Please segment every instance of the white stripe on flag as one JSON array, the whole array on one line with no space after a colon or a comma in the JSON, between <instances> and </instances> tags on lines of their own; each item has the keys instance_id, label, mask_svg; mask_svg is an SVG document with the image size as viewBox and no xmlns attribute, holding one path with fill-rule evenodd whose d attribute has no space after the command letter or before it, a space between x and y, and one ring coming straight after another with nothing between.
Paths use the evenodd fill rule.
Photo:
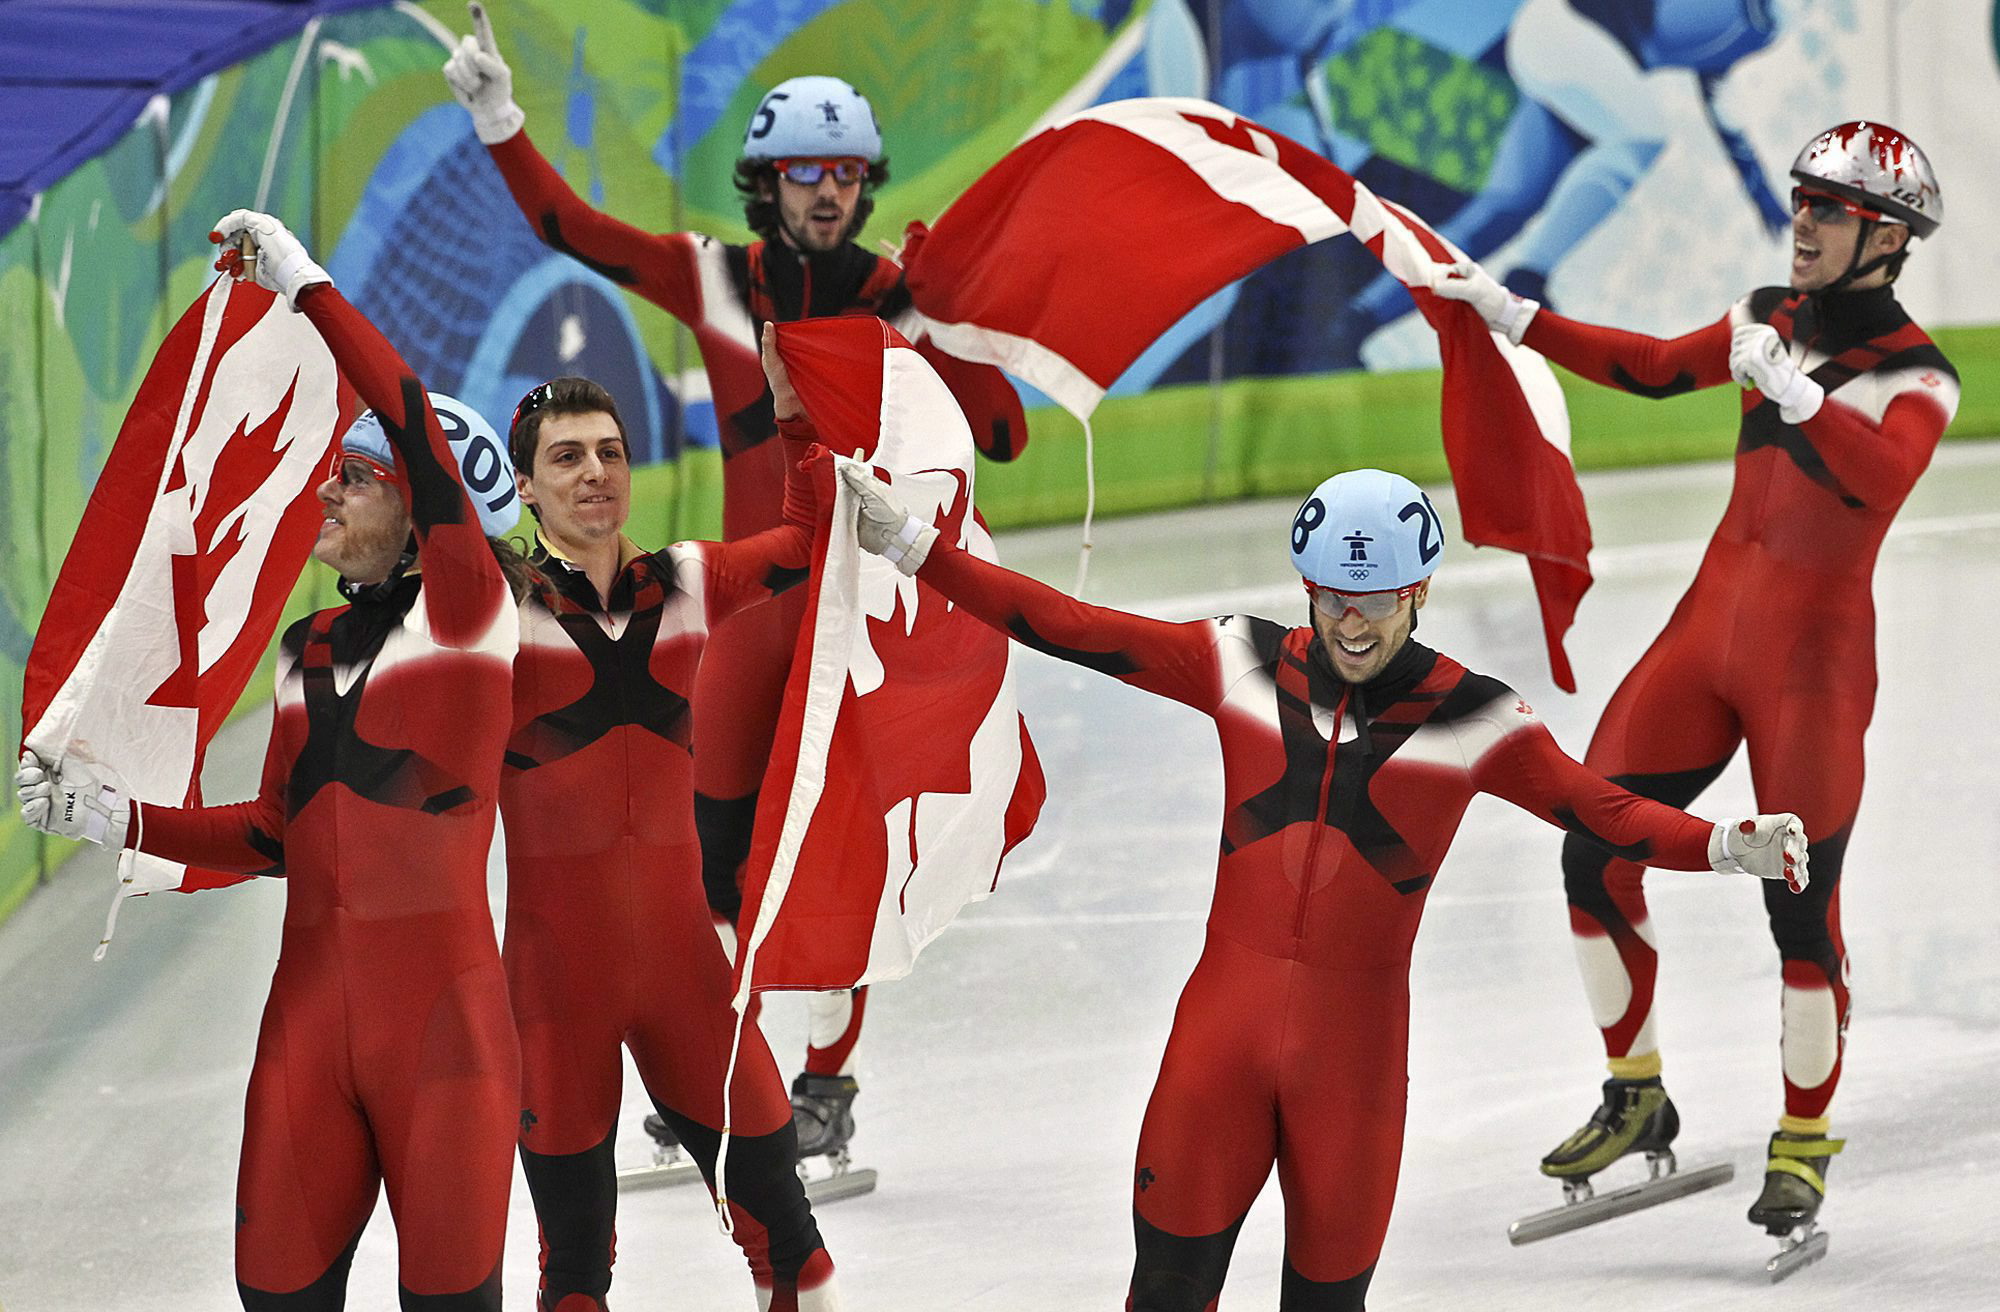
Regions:
<instances>
[{"instance_id":1,"label":"white stripe on flag","mask_svg":"<svg viewBox=\"0 0 2000 1312\"><path fill-rule=\"evenodd\" d=\"M1349 230L1345 219L1278 164L1278 148L1264 128L1220 106L1192 98L1155 98L1141 101L1120 101L1086 110L1058 126L1095 120L1119 128L1176 156L1222 199L1242 204L1273 223L1295 229L1306 245ZM1182 114L1211 119L1242 129L1256 147L1257 155L1216 141Z\"/></svg>"}]
</instances>

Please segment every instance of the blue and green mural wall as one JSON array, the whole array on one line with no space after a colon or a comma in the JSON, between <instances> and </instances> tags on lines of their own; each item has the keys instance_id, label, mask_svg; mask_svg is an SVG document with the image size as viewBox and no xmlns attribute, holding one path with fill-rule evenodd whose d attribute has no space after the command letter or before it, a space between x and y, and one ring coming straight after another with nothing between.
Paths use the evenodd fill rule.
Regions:
<instances>
[{"instance_id":1,"label":"blue and green mural wall","mask_svg":"<svg viewBox=\"0 0 2000 1312\"><path fill-rule=\"evenodd\" d=\"M1060 114L1129 95L1194 95L1217 101L1324 152L1379 193L1423 214L1514 286L1584 318L1665 334L1711 322L1742 291L1783 276L1785 171L1797 146L1832 121L1880 115L1923 142L1943 179L1949 215L1980 213L2000 108L1992 6L1930 0L1885 7L1848 0L629 0L494 0L489 6L536 142L585 198L637 226L748 239L730 177L745 121L764 89L793 74L838 73L872 98L894 168L864 242L895 241L908 220L931 219L1020 137ZM716 532L720 519L715 424L690 336L670 319L534 240L438 74L447 43L468 26L461 4L402 2L315 15L243 61L160 96L117 142L38 194L27 216L0 234L0 448L6 509L0 565L0 726L17 742L22 661L92 482L159 338L210 278L209 224L238 205L269 209L289 222L431 382L502 418L531 384L561 371L594 375L623 399L641 466L633 535L645 542ZM1097 413L1099 506L1110 513L1301 489L1341 464L1376 463L1437 479L1435 350L1400 290L1346 242L1299 251L1201 305L1138 362ZM2000 260L1948 221L1944 234L1911 263L1904 296L1964 368L1967 398L1954 434L2000 432L1992 378L2000 346ZM1654 405L1576 387L1569 394L1580 467L1722 456L1730 447L1734 399L1721 391ZM1018 463L982 469L981 505L996 527L1077 516L1083 506L1081 429L1030 393L1031 441ZM0 915L58 858L0 807ZM1175 223L1173 214L1132 214L1135 228ZM324 600L310 571L296 604Z\"/></svg>"}]
</instances>

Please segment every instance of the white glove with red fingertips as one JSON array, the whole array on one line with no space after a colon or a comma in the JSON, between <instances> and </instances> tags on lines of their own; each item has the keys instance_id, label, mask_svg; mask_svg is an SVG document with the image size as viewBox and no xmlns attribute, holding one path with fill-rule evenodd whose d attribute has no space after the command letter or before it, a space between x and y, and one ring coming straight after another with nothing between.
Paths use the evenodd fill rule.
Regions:
<instances>
[{"instance_id":1,"label":"white glove with red fingertips","mask_svg":"<svg viewBox=\"0 0 2000 1312\"><path fill-rule=\"evenodd\" d=\"M1802 424L1816 415L1824 402L1825 390L1794 361L1778 332L1766 323L1743 324L1733 330L1729 360L1732 379L1746 387L1753 387L1779 406L1781 418L1788 424Z\"/></svg>"},{"instance_id":2,"label":"white glove with red fingertips","mask_svg":"<svg viewBox=\"0 0 2000 1312\"><path fill-rule=\"evenodd\" d=\"M239 279L249 278L262 287L285 297L292 310L298 311L298 296L309 286L333 283L328 273L312 259L302 242L274 216L240 208L227 214L214 225L209 238L225 248L214 267Z\"/></svg>"},{"instance_id":3,"label":"white glove with red fingertips","mask_svg":"<svg viewBox=\"0 0 2000 1312\"><path fill-rule=\"evenodd\" d=\"M1794 893L1804 892L1809 882L1807 839L1801 820L1793 813L1778 813L1716 823L1707 848L1711 866L1719 873L1746 874L1769 880L1784 879Z\"/></svg>"},{"instance_id":4,"label":"white glove with red fingertips","mask_svg":"<svg viewBox=\"0 0 2000 1312\"><path fill-rule=\"evenodd\" d=\"M859 504L857 534L861 547L888 560L907 576L914 576L927 558L928 552L939 535L937 528L918 519L907 510L886 485L874 476L867 466L858 461L842 460L838 464L839 475L857 497Z\"/></svg>"},{"instance_id":5,"label":"white glove with red fingertips","mask_svg":"<svg viewBox=\"0 0 2000 1312\"><path fill-rule=\"evenodd\" d=\"M1492 330L1505 334L1513 344L1519 345L1541 303L1508 291L1478 264L1469 260L1451 264L1440 263L1432 265L1429 289L1442 298L1470 304Z\"/></svg>"},{"instance_id":6,"label":"white glove with red fingertips","mask_svg":"<svg viewBox=\"0 0 2000 1312\"><path fill-rule=\"evenodd\" d=\"M65 783L59 768L43 762L34 752L23 750L15 780L23 821L38 831L76 841L89 841L117 850L124 846L130 813L130 802L118 788L92 781L75 784Z\"/></svg>"},{"instance_id":7,"label":"white glove with red fingertips","mask_svg":"<svg viewBox=\"0 0 2000 1312\"><path fill-rule=\"evenodd\" d=\"M500 54L490 21L483 6L475 1L467 5L474 29L473 34L462 37L442 70L453 96L470 113L477 138L482 144L494 145L512 138L521 130L526 116L512 95L512 71Z\"/></svg>"}]
</instances>

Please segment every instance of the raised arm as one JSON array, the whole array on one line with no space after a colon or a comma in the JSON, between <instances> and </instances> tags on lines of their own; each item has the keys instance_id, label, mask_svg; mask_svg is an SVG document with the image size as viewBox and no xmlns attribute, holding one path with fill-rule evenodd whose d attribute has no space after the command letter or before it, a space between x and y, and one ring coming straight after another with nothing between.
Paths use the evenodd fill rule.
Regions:
<instances>
[{"instance_id":1,"label":"raised arm","mask_svg":"<svg viewBox=\"0 0 2000 1312\"><path fill-rule=\"evenodd\" d=\"M463 38L442 70L455 98L470 112L477 138L486 146L521 211L541 241L621 285L631 289L689 324L699 317L701 306L694 237L684 234L651 234L605 215L583 201L542 156L523 129L525 115L512 96L512 72L502 56L482 5L469 4L475 32Z\"/></svg>"},{"instance_id":2,"label":"raised arm","mask_svg":"<svg viewBox=\"0 0 2000 1312\"><path fill-rule=\"evenodd\" d=\"M381 421L407 483L406 493L426 581L424 603L433 639L444 646L466 648L482 645L498 613L511 605L511 594L457 473L457 463L420 381L379 331L328 282L304 289L297 304L321 333L343 374Z\"/></svg>"}]
</instances>

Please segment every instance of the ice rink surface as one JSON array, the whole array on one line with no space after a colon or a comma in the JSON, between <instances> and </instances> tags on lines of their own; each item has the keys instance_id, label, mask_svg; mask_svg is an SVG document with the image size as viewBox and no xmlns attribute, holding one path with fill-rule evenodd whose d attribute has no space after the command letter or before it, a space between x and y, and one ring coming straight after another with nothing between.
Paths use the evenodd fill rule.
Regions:
<instances>
[{"instance_id":1,"label":"ice rink surface","mask_svg":"<svg viewBox=\"0 0 2000 1312\"><path fill-rule=\"evenodd\" d=\"M1994 641L2000 636L2000 443L1945 448L1890 534L1876 579L1881 690L1869 742L1870 777L1842 891L1856 1002L1833 1132L1849 1142L1830 1170L1827 1260L1773 1289L1762 1273L1774 1243L1744 1220L1779 1107L1777 962L1752 882L1659 871L1647 885L1663 958L1659 1013L1667 1079L1684 1119L1682 1162L1733 1161L1733 1185L1536 1246L1510 1249L1507 1222L1560 1201L1534 1163L1592 1109L1604 1070L1571 953L1555 831L1493 798L1475 801L1437 883L1414 954L1410 1119L1401 1185L1371 1309L2000 1309L2000 1250L1990 1222L2000 1148L2000 854ZM1199 954L1220 818L1218 749L1204 716L1028 652L1019 691L1051 785L1039 830L1008 860L998 895L970 909L905 979L873 993L859 1066L857 1161L882 1172L879 1191L819 1210L851 1312L1122 1308L1131 1251L1128 1184L1138 1127L1182 982ZM236 1308L230 1242L242 1097L283 910L281 882L130 904L107 961L91 963L111 882L109 859L86 853L0 927L0 1300L8 1312L166 1312ZM1419 636L1523 692L1573 754L1581 755L1599 709L1683 592L1728 492L1728 466L1586 476L1598 576L1569 640L1581 694L1552 689L1524 563L1452 541ZM1240 610L1301 623L1305 604L1283 550L1292 504L1257 502L1100 524L1089 599L1176 618ZM754 1307L744 1266L697 1188L629 1195L622 1204L614 1306L627 1310ZM1222 1306L1275 1307L1282 1250L1281 1208L1273 1184L1244 1225ZM267 720L248 716L212 752L209 797L228 801L252 790ZM350 1308L394 1308L394 1239L380 1207L354 1263ZM1074 578L1075 529L1005 536L1002 559L1063 586ZM537 1237L524 1186L516 1188L506 1261L507 1306L532 1307ZM788 1076L803 1056L803 1004L780 998L765 1023ZM1710 818L1754 811L1741 761L1695 807ZM643 1160L642 1092L628 1079L620 1159Z\"/></svg>"}]
</instances>

